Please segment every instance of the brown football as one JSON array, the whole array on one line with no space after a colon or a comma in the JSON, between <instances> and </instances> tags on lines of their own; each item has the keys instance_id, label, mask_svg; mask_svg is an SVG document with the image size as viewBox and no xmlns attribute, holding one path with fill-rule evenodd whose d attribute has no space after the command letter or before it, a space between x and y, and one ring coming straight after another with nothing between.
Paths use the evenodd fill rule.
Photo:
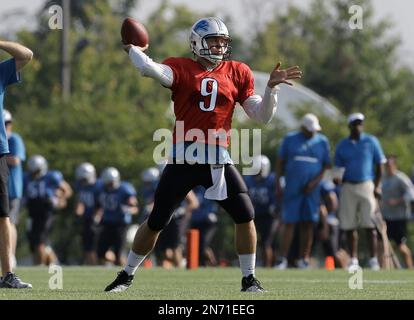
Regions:
<instances>
[{"instance_id":1,"label":"brown football","mask_svg":"<svg viewBox=\"0 0 414 320\"><path fill-rule=\"evenodd\" d=\"M121 31L122 42L126 45L128 44L132 44L136 46L144 47L148 44L149 40L148 32L144 26L139 22L129 17L124 20L122 24Z\"/></svg>"}]
</instances>

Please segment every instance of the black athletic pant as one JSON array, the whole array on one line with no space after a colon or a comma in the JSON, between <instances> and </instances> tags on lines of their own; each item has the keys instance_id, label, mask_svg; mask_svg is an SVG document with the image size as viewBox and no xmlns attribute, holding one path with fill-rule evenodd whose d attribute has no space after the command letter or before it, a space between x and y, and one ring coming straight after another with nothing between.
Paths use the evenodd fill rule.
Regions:
<instances>
[{"instance_id":1,"label":"black athletic pant","mask_svg":"<svg viewBox=\"0 0 414 320\"><path fill-rule=\"evenodd\" d=\"M154 196L154 207L148 219L148 226L151 230L158 231L162 230L169 222L173 211L178 207L189 191L198 185L202 185L207 189L212 186L212 180L211 176L210 165L206 164L186 164L168 164L164 170ZM221 201L217 201L220 206L229 213L236 224L246 223L254 219L254 209L247 192L247 188L241 175L233 165L227 164L225 167L225 176L227 187L227 199Z\"/></svg>"}]
</instances>

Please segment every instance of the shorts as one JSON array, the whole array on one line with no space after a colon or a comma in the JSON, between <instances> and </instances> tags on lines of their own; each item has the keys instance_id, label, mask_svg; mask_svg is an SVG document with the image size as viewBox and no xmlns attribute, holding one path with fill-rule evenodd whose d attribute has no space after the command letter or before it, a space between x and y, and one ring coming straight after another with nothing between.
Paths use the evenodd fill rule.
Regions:
<instances>
[{"instance_id":1,"label":"shorts","mask_svg":"<svg viewBox=\"0 0 414 320\"><path fill-rule=\"evenodd\" d=\"M28 232L27 232L29 243L30 248L32 252L40 245L49 245L49 235L51 231L53 222L53 214L44 214L46 215L41 215L34 217L30 217L28 221Z\"/></svg>"},{"instance_id":2,"label":"shorts","mask_svg":"<svg viewBox=\"0 0 414 320\"><path fill-rule=\"evenodd\" d=\"M203 185L206 189L212 186L212 180L211 176L210 165L206 164L185 164L168 164L164 170L154 196L154 207L148 219L148 226L151 230L158 231L162 230L169 222L174 211L181 203L190 190L199 185ZM241 175L233 165L227 164L225 167L225 176L227 188L227 198L217 202L222 208L228 212L236 224L246 223L252 221L254 217L254 209L250 198L248 194L246 185Z\"/></svg>"},{"instance_id":3,"label":"shorts","mask_svg":"<svg viewBox=\"0 0 414 320\"><path fill-rule=\"evenodd\" d=\"M105 224L99 237L98 244L97 252L98 258L103 259L105 258L105 253L110 249L112 249L118 261L121 256L122 251L124 247L126 234L126 225L122 224L123 225L117 225Z\"/></svg>"},{"instance_id":4,"label":"shorts","mask_svg":"<svg viewBox=\"0 0 414 320\"><path fill-rule=\"evenodd\" d=\"M9 217L9 209L8 188L8 183L9 171L6 160L6 155L2 154L4 155L0 155L0 218L7 217Z\"/></svg>"},{"instance_id":5,"label":"shorts","mask_svg":"<svg viewBox=\"0 0 414 320\"><path fill-rule=\"evenodd\" d=\"M306 195L302 194L295 197L284 197L283 201L282 212L282 221L285 223L312 222L317 223L319 220L319 211L320 199L319 195L315 200L314 194L310 194Z\"/></svg>"},{"instance_id":6,"label":"shorts","mask_svg":"<svg viewBox=\"0 0 414 320\"><path fill-rule=\"evenodd\" d=\"M255 220L255 224L257 232L259 236L259 242L263 248L272 246L273 243L275 239L275 236L277 229L278 222L275 217L270 215L271 214L264 214L262 215L256 215Z\"/></svg>"},{"instance_id":7,"label":"shorts","mask_svg":"<svg viewBox=\"0 0 414 320\"><path fill-rule=\"evenodd\" d=\"M371 180L365 182L352 184L354 183L345 182L341 189L339 203L339 211L338 216L340 224L340 229L343 230L348 231L357 229L358 227L362 228L373 229L375 226L373 220L375 216L375 210L377 205L377 201L374 196L374 184Z\"/></svg>"},{"instance_id":8,"label":"shorts","mask_svg":"<svg viewBox=\"0 0 414 320\"><path fill-rule=\"evenodd\" d=\"M407 241L407 221L405 220L386 220L387 228L387 234L389 239L395 241L397 245L408 242Z\"/></svg>"}]
</instances>

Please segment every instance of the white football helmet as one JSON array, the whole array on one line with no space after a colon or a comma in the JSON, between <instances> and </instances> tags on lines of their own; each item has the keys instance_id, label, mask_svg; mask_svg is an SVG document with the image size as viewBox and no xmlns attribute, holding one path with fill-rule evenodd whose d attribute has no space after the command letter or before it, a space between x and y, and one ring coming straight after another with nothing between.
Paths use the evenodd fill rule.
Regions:
<instances>
[{"instance_id":1,"label":"white football helmet","mask_svg":"<svg viewBox=\"0 0 414 320\"><path fill-rule=\"evenodd\" d=\"M157 167L159 171L160 176L161 175L168 163L168 159L165 159L163 160L157 164Z\"/></svg>"},{"instance_id":2,"label":"white football helmet","mask_svg":"<svg viewBox=\"0 0 414 320\"><path fill-rule=\"evenodd\" d=\"M81 164L77 167L75 172L76 180L80 181L84 180L85 181L89 184L91 184L95 183L96 179L96 172L95 167L90 163L86 162Z\"/></svg>"},{"instance_id":3,"label":"white football helmet","mask_svg":"<svg viewBox=\"0 0 414 320\"><path fill-rule=\"evenodd\" d=\"M11 122L12 120L12 116L10 112L8 110L4 109L3 110L3 121L6 122Z\"/></svg>"},{"instance_id":4,"label":"white football helmet","mask_svg":"<svg viewBox=\"0 0 414 320\"><path fill-rule=\"evenodd\" d=\"M189 39L190 43L190 47L193 53L198 56L206 59L213 63L217 63L221 61L229 58L231 53L231 48L228 44L232 41L226 26L220 19L213 17L207 17L199 20L192 26L190 35ZM223 49L223 54L219 55L214 55L210 50L207 44L206 38L218 36L224 37L227 41L227 45Z\"/></svg>"},{"instance_id":5,"label":"white football helmet","mask_svg":"<svg viewBox=\"0 0 414 320\"><path fill-rule=\"evenodd\" d=\"M41 177L43 176L47 173L48 169L48 164L46 160L43 156L39 155L34 155L29 158L27 165L28 171L33 175L37 175Z\"/></svg>"},{"instance_id":6,"label":"white football helmet","mask_svg":"<svg viewBox=\"0 0 414 320\"><path fill-rule=\"evenodd\" d=\"M109 168L104 169L101 175L101 178L104 184L107 185L111 184L115 189L119 187L121 182L120 178L120 174L119 172L116 168L112 167L107 167Z\"/></svg>"},{"instance_id":7,"label":"white football helmet","mask_svg":"<svg viewBox=\"0 0 414 320\"><path fill-rule=\"evenodd\" d=\"M254 163L260 163L260 172L258 173L262 178L266 178L269 176L271 168L271 164L269 159L267 156L263 155L258 155L260 156L256 156L253 160Z\"/></svg>"},{"instance_id":8,"label":"white football helmet","mask_svg":"<svg viewBox=\"0 0 414 320\"><path fill-rule=\"evenodd\" d=\"M158 181L160 174L160 173L159 169L155 167L151 167L143 171L141 175L141 178L144 183L152 183Z\"/></svg>"}]
</instances>

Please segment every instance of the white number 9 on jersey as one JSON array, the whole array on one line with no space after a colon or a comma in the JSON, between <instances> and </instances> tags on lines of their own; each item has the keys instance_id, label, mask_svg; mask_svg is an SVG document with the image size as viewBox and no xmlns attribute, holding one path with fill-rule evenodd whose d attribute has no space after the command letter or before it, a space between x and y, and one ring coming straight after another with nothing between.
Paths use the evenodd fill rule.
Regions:
<instances>
[{"instance_id":1,"label":"white number 9 on jersey","mask_svg":"<svg viewBox=\"0 0 414 320\"><path fill-rule=\"evenodd\" d=\"M212 78L204 78L201 83L201 94L204 98L205 97L211 96L210 101L210 103L208 107L205 106L205 102L200 100L199 105L199 106L202 111L208 111L206 112L212 111L215 109L217 97L218 87L218 81Z\"/></svg>"}]
</instances>

